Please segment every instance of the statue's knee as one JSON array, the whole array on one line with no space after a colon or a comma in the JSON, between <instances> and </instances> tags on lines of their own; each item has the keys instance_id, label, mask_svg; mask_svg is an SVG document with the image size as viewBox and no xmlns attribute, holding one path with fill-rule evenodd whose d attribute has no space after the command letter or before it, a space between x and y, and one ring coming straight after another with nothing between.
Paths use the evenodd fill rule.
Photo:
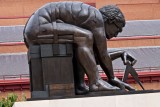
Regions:
<instances>
[{"instance_id":1,"label":"statue's knee","mask_svg":"<svg viewBox=\"0 0 160 107\"><path fill-rule=\"evenodd\" d=\"M79 46L83 46L90 47L88 46L93 45L93 36L92 32L91 32L88 30L84 30L86 29L82 30L81 31L76 33L74 37L74 42Z\"/></svg>"},{"instance_id":2,"label":"statue's knee","mask_svg":"<svg viewBox=\"0 0 160 107\"><path fill-rule=\"evenodd\" d=\"M93 42L93 33L89 31L88 30L86 37L86 42L87 44L91 44L92 46Z\"/></svg>"},{"instance_id":3,"label":"statue's knee","mask_svg":"<svg viewBox=\"0 0 160 107\"><path fill-rule=\"evenodd\" d=\"M87 35L88 35L88 40L91 41L93 40L93 33L89 31Z\"/></svg>"}]
</instances>

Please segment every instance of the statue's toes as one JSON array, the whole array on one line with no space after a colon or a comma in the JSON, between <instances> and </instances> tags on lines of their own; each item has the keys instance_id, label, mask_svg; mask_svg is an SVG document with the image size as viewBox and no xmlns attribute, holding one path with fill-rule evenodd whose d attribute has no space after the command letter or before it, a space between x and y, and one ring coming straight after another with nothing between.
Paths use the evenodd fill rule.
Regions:
<instances>
[{"instance_id":1,"label":"statue's toes","mask_svg":"<svg viewBox=\"0 0 160 107\"><path fill-rule=\"evenodd\" d=\"M88 93L90 91L86 90L76 89L76 95L83 95Z\"/></svg>"},{"instance_id":2,"label":"statue's toes","mask_svg":"<svg viewBox=\"0 0 160 107\"><path fill-rule=\"evenodd\" d=\"M81 95L86 94L89 92L89 87L85 84L81 85L80 84L77 88L76 86L76 90L75 90L77 95Z\"/></svg>"},{"instance_id":3,"label":"statue's toes","mask_svg":"<svg viewBox=\"0 0 160 107\"><path fill-rule=\"evenodd\" d=\"M135 88L131 87L133 86L127 85L126 84L125 88L130 91L135 91Z\"/></svg>"},{"instance_id":4,"label":"statue's toes","mask_svg":"<svg viewBox=\"0 0 160 107\"><path fill-rule=\"evenodd\" d=\"M103 91L101 90L108 91L112 91L119 90L121 89L115 86L105 86L107 85L103 86L101 84L98 88L98 90Z\"/></svg>"}]
</instances>

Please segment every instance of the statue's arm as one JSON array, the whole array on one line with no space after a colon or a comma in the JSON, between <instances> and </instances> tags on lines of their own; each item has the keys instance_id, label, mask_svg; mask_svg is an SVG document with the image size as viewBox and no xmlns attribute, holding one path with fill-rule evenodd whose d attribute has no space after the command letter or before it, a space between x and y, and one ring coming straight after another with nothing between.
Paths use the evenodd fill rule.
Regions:
<instances>
[{"instance_id":1,"label":"statue's arm","mask_svg":"<svg viewBox=\"0 0 160 107\"><path fill-rule=\"evenodd\" d=\"M111 83L113 85L117 86L121 89L124 89L124 91L126 87L129 90L134 90L134 88L125 83L121 81L117 78L114 75L112 63L112 59L107 50L107 45L106 40L105 33L103 29L104 28L98 28L94 31L93 32L95 39L94 38L95 42L94 46L95 48L95 52L97 53L97 57L100 65L104 71L108 78L110 84ZM114 57L115 58L118 56Z\"/></svg>"},{"instance_id":2,"label":"statue's arm","mask_svg":"<svg viewBox=\"0 0 160 107\"><path fill-rule=\"evenodd\" d=\"M112 62L111 58L107 50L106 36L105 35L104 28L102 27L98 28L97 28L93 30L94 37L95 39L94 38L95 42L94 40L95 44L94 43L95 47L94 45L95 49L96 54L97 52L97 57L100 64L100 65L108 77L109 79L113 79L114 77Z\"/></svg>"}]
</instances>

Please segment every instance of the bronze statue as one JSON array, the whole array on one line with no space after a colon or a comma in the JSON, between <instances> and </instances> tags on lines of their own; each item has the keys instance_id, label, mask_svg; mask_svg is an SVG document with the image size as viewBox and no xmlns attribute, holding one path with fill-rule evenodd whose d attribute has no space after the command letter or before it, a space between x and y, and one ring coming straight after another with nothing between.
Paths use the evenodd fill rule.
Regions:
<instances>
[{"instance_id":1,"label":"bronze statue","mask_svg":"<svg viewBox=\"0 0 160 107\"><path fill-rule=\"evenodd\" d=\"M77 86L77 93L84 93L88 91L88 87L85 85L83 77L84 77L84 72L86 73L89 80L89 91L116 90L123 89L134 90L134 88L123 82L114 76L112 64L112 60L122 56L123 61L125 62L128 55L123 54L126 52L119 52L113 53L109 55L106 44L106 38L110 39L117 36L118 33L122 31L122 29L125 25L125 19L120 9L116 5L111 5L105 6L98 10L96 8L81 2L73 2L67 1L69 2L55 2L49 3L45 5L36 11L30 18L26 25L24 32L24 37L27 48L33 45L46 44L70 43L74 45L75 56L78 70L77 73L77 78L76 82ZM102 80L98 72L96 60L97 60L102 68L106 74L108 78L108 82ZM132 57L128 59L134 64L136 60Z\"/></svg>"}]
</instances>

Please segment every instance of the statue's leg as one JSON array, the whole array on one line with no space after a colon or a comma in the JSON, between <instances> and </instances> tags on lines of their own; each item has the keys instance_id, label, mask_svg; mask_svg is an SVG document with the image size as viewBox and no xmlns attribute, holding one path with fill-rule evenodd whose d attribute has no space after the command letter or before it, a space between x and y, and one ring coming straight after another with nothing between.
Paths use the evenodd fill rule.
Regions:
<instances>
[{"instance_id":1,"label":"statue's leg","mask_svg":"<svg viewBox=\"0 0 160 107\"><path fill-rule=\"evenodd\" d=\"M89 92L89 88L86 84L84 79L85 73L84 68L79 64L78 60L75 59L75 56L73 61L74 63L74 69L75 73L74 71L75 83L75 90L76 94L81 95L81 94L85 94Z\"/></svg>"},{"instance_id":2,"label":"statue's leg","mask_svg":"<svg viewBox=\"0 0 160 107\"><path fill-rule=\"evenodd\" d=\"M103 81L99 75L99 74L96 63L95 58L93 52L93 35L90 31L73 25L62 23L57 23L57 30L56 28L57 35L73 35L73 42L75 45L75 52L76 58L79 62L82 67L84 68L85 72L86 73L89 80L89 87L90 91L107 90L116 90L120 88L115 87L104 81ZM65 38L63 39L64 41L65 39ZM63 42L67 43L65 41Z\"/></svg>"}]
</instances>

